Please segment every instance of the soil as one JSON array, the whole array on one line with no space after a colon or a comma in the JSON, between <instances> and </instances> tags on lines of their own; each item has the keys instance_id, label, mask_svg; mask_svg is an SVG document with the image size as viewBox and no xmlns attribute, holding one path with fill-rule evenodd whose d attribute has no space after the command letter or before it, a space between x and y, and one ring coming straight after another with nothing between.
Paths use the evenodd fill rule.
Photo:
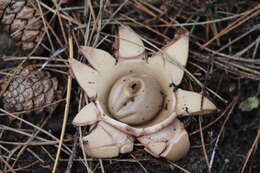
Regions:
<instances>
[{"instance_id":1,"label":"soil","mask_svg":"<svg viewBox=\"0 0 260 173\"><path fill-rule=\"evenodd\" d=\"M233 56L242 50L246 51L239 56L247 60L253 60L253 64L246 61L233 61L225 56L215 53L221 48L258 25L260 21L259 5L258 13L230 31L226 31L221 37L208 45L208 50L199 47L218 34L213 32L220 33L233 22L238 19L238 17L227 20L222 20L216 23L195 25L195 23L221 19L248 11L260 4L258 0L199 1L190 1L186 0L174 1L167 0L163 2L154 3L154 1L117 1L113 2L104 9L102 17L102 23L111 18L100 33L94 32L96 35L100 34L99 42L107 36L98 47L103 49L113 54L113 47L111 47L114 38L109 36L116 34L117 24L121 23L130 25L140 35L158 47L163 47L181 27L170 27L164 22L174 18L180 23L194 23L183 27L190 32L190 44L189 61L186 68L204 85L216 93L204 92L218 107L218 112L205 115L184 116L180 117L190 135L191 147L189 153L179 161L173 162L160 158L155 158L145 152L142 146L135 142L136 146L132 153L121 155L117 158L111 159L102 159L102 163L97 159L89 159L88 164L94 172L103 172L116 173L136 173L149 172L153 173L184 172L199 173L210 172L206 160L207 158L213 173L235 173L239 172L250 173L260 173L260 159L259 140L255 141L260 132L260 107L248 112L240 111L239 104L251 96L259 97L260 87L259 83L260 75L258 61L260 57L259 41L249 50L244 49L260 37L259 27L231 45L219 52L225 55ZM52 114L46 113L40 116L33 113L26 115L20 115L19 117L47 131L48 135L31 126L0 111L0 173L5 173L8 168L12 172L8 165L18 173L47 173L52 171L57 151L57 143L53 144L60 136L64 113L65 104L64 99ZM78 131L71 123L78 111L79 104L85 105L80 102L82 91L74 79L71 91L72 95L65 135L65 145L71 150L76 146L71 164L69 160L71 155L66 149L61 152L57 173L63 173L67 170L72 173L84 173L88 171L82 161L83 155L78 142ZM27 54L14 47L14 43L11 37L6 36L6 32L0 32L0 68L0 72L8 72L17 66L20 61L6 61L7 56L23 56ZM80 21L84 24L88 23L89 18L83 16L84 10L82 3L71 3L61 6L68 9L72 6L82 7L69 10L67 15L72 16L74 21ZM54 66L47 69L57 76L64 87L67 80L67 75L56 71L69 72L68 68L64 67L55 69L61 62L51 62ZM202 88L186 74L180 87L189 90L200 92ZM75 52L77 52L77 45L83 44L84 36L82 30L73 32ZM51 24L65 48L67 44L63 39L62 31L56 15L57 21ZM92 4L93 8L93 13L98 14L100 4L95 0ZM24 64L43 64L46 60L30 60ZM64 33L68 33L68 20L62 19L65 29ZM52 42L56 51L62 47L57 41ZM68 55L63 51L57 57L66 59ZM54 53L47 50L41 55L48 57ZM236 68L232 63L251 70L244 71L240 68ZM83 27L71 23L70 28L76 30L77 27ZM118 8L123 5L117 14L112 15ZM202 127L209 126L200 132L200 121ZM0 73L0 79L4 79L5 73ZM49 14L46 18L51 19L53 14ZM94 44L95 36L89 42ZM27 140L34 135L34 141ZM76 53L75 57L79 59L81 56ZM42 141L42 144L32 144L36 142ZM53 32L50 37L55 40ZM28 134L30 136L22 135L21 132ZM178 24L174 19L171 23ZM149 45L145 45L149 48L155 49ZM89 129L83 128L84 133ZM205 146L206 154L202 151ZM49 2L49 7L54 8ZM72 168L67 168L69 163ZM51 43L45 43L50 47Z\"/></svg>"}]
</instances>

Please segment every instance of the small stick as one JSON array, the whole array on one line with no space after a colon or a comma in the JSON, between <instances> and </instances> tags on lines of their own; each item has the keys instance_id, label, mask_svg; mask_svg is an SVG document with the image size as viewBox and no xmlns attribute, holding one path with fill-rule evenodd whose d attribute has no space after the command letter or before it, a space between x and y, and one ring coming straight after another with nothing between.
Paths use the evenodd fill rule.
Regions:
<instances>
[{"instance_id":1,"label":"small stick","mask_svg":"<svg viewBox=\"0 0 260 173\"><path fill-rule=\"evenodd\" d=\"M57 168L60 155L61 149L63 143L66 127L69 111L70 103L71 91L72 81L72 77L70 76L68 76L67 88L66 101L65 109L64 114L64 118L62 126L62 132L61 130L60 140L58 148L54 165L52 172L53 173L55 173ZM73 58L73 44L71 34L69 37L69 58Z\"/></svg>"},{"instance_id":2,"label":"small stick","mask_svg":"<svg viewBox=\"0 0 260 173\"><path fill-rule=\"evenodd\" d=\"M3 158L2 157L1 155L0 157L0 161L2 162L9 168L10 172L15 173L16 173L11 166L12 165L8 165L10 164ZM0 173L2 173L1 171Z\"/></svg>"},{"instance_id":3,"label":"small stick","mask_svg":"<svg viewBox=\"0 0 260 173\"><path fill-rule=\"evenodd\" d=\"M201 48L204 49L211 43L215 40L219 38L235 28L239 26L251 18L257 15L258 13L259 15L260 8L259 10L260 6L260 5L257 5L256 7L250 10L249 10L251 14L250 14L247 16L243 16L238 19L229 25L218 34L213 37L213 38L203 45L202 46Z\"/></svg>"},{"instance_id":4,"label":"small stick","mask_svg":"<svg viewBox=\"0 0 260 173\"><path fill-rule=\"evenodd\" d=\"M66 170L66 172L64 173L70 173L71 172L71 168L73 163L74 157L75 159L76 151L77 141L78 137L77 139L78 133L78 132L77 130L74 136L74 142L72 150L72 153L69 158L68 164Z\"/></svg>"},{"instance_id":5,"label":"small stick","mask_svg":"<svg viewBox=\"0 0 260 173\"><path fill-rule=\"evenodd\" d=\"M252 145L252 146L248 152L244 163L240 173L244 173L245 171L245 169L247 165L249 159L252 154L252 153L257 146L259 142L260 136L260 126L258 126L257 133L257 135Z\"/></svg>"},{"instance_id":6,"label":"small stick","mask_svg":"<svg viewBox=\"0 0 260 173\"><path fill-rule=\"evenodd\" d=\"M216 150L218 146L218 143L220 138L223 133L225 126L230 117L231 114L234 110L236 105L237 105L239 97L237 96L235 96L231 104L232 105L229 111L228 112L223 124L217 137L217 139L214 145L213 151L211 155L210 165L210 169L212 168L215 156Z\"/></svg>"}]
</instances>

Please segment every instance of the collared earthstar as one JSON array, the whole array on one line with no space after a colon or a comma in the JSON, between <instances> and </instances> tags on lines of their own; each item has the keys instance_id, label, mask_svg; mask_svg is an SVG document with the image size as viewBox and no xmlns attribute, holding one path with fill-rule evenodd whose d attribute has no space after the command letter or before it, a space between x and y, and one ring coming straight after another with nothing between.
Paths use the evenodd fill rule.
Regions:
<instances>
[{"instance_id":1,"label":"collared earthstar","mask_svg":"<svg viewBox=\"0 0 260 173\"><path fill-rule=\"evenodd\" d=\"M181 158L188 152L190 145L188 134L184 127L183 123L177 118L178 115L197 114L216 110L216 106L207 98L202 98L201 94L181 89L175 89L173 88L181 83L184 73L184 67L187 63L189 46L189 39L187 31L176 35L175 38L168 44L152 56L147 58L146 50L140 36L127 26L120 26L115 44L115 58L105 51L93 47L81 46L79 51L88 61L89 65L84 64L72 58L69 61L71 68L79 84L84 90L91 101L76 116L73 121L73 125L78 126L90 126L88 133L83 138L85 152L88 156L98 158L109 158L116 157L121 153L128 153L132 151L135 137L144 147L145 151L156 157L163 157L175 161Z\"/></svg>"}]
</instances>

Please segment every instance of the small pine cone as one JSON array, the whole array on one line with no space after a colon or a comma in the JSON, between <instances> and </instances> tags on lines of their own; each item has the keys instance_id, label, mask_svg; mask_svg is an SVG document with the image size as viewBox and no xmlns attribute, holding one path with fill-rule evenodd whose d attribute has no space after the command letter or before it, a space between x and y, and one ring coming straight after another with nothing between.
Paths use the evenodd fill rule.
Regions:
<instances>
[{"instance_id":1,"label":"small pine cone","mask_svg":"<svg viewBox=\"0 0 260 173\"><path fill-rule=\"evenodd\" d=\"M20 70L17 70L14 76L7 78L5 84L2 85L2 91L4 91L3 98L3 103L4 109L9 110L7 111L13 112L28 111L27 113L33 112L37 114L41 113L44 111L53 112L57 105L51 105L45 108L43 107L57 100L62 98L63 93L61 87L58 82L57 78L51 76L50 72L44 71L40 71L32 66L28 66ZM8 86L6 89L6 84Z\"/></svg>"},{"instance_id":2,"label":"small pine cone","mask_svg":"<svg viewBox=\"0 0 260 173\"><path fill-rule=\"evenodd\" d=\"M24 51L31 51L36 45L39 41L41 41L44 30L43 29L43 23L41 18L39 14L39 10L35 9L36 6L37 8L37 4L33 4L34 0L0 0L0 20L1 28L5 31L9 33L16 42L17 46L21 47ZM42 49L41 48L36 51L40 53Z\"/></svg>"}]
</instances>

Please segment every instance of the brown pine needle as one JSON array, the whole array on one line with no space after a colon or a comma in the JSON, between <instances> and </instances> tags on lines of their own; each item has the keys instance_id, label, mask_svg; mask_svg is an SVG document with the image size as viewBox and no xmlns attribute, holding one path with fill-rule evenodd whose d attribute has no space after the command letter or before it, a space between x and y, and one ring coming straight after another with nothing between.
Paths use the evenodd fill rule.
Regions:
<instances>
[{"instance_id":1,"label":"brown pine needle","mask_svg":"<svg viewBox=\"0 0 260 173\"><path fill-rule=\"evenodd\" d=\"M58 148L54 165L52 172L53 173L55 173L58 165L61 149L63 142L65 134L67 121L69 112L70 103L71 91L72 81L72 77L70 76L68 76L67 88L66 101L65 109L64 114L64 118L62 126L62 132L61 130L60 140ZM73 58L73 46L72 37L69 37L69 58Z\"/></svg>"},{"instance_id":2,"label":"brown pine needle","mask_svg":"<svg viewBox=\"0 0 260 173\"><path fill-rule=\"evenodd\" d=\"M238 19L229 25L224 29L216 35L201 47L203 49L209 45L211 43L217 39L218 39L222 36L228 33L229 32L242 24L258 14L259 14L260 10L260 5L257 5L256 7L250 10L250 12L251 14L246 15L248 16L243 16Z\"/></svg>"},{"instance_id":3,"label":"brown pine needle","mask_svg":"<svg viewBox=\"0 0 260 173\"><path fill-rule=\"evenodd\" d=\"M244 173L249 159L252 154L254 150L257 146L259 142L260 136L260 125L257 130L257 136L256 136L254 141L250 149L247 154L246 158L241 171L240 173Z\"/></svg>"}]
</instances>

